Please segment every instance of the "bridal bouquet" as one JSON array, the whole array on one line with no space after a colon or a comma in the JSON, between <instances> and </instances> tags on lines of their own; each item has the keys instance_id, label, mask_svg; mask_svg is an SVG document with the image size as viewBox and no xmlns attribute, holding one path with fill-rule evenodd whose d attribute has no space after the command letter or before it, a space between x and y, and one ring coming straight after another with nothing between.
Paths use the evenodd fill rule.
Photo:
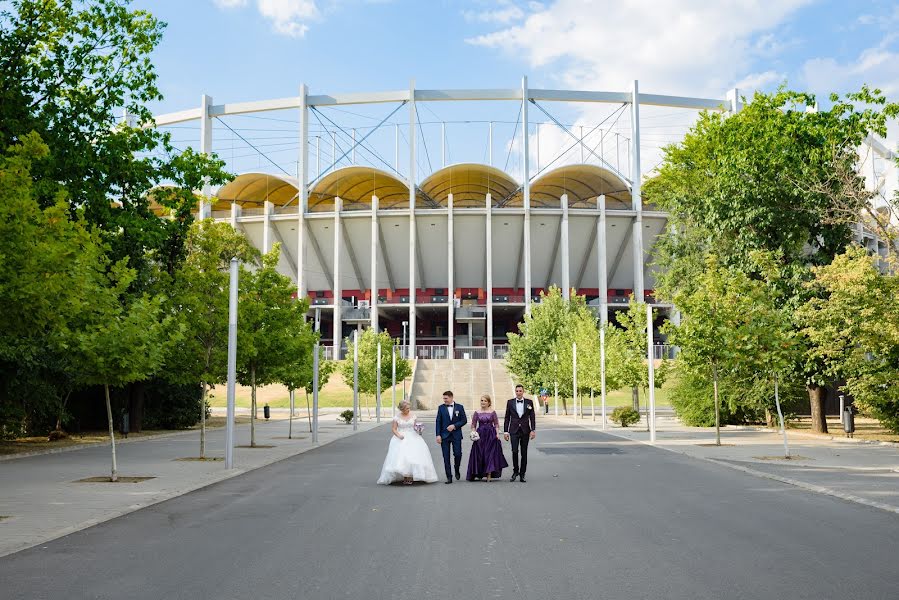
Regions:
<instances>
[{"instance_id":1,"label":"bridal bouquet","mask_svg":"<svg viewBox=\"0 0 899 600\"><path fill-rule=\"evenodd\" d=\"M471 441L476 442L474 441L479 441L480 437L477 431L473 429L470 433L470 437Z\"/></svg>"},{"instance_id":2,"label":"bridal bouquet","mask_svg":"<svg viewBox=\"0 0 899 600\"><path fill-rule=\"evenodd\" d=\"M414 431L420 435L423 433L425 427L423 423L418 421L414 421L413 427Z\"/></svg>"}]
</instances>

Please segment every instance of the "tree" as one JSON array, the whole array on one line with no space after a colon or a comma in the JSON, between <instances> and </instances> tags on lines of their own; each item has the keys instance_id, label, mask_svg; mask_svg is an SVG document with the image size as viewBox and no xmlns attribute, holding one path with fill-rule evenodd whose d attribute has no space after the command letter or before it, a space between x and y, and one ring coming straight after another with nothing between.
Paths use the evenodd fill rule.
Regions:
<instances>
[{"instance_id":1,"label":"tree","mask_svg":"<svg viewBox=\"0 0 899 600\"><path fill-rule=\"evenodd\" d=\"M533 305L530 314L526 314L523 322L518 325L520 334L509 333L509 350L506 356L506 368L513 374L516 380L528 389L535 390L554 381L558 374L553 352L555 346L564 329L565 317L569 309L568 304L562 297L561 290L553 285L546 293L541 292L541 301Z\"/></svg>"},{"instance_id":2,"label":"tree","mask_svg":"<svg viewBox=\"0 0 899 600\"><path fill-rule=\"evenodd\" d=\"M320 392L330 379L331 374L337 370L338 362L331 360L320 360L319 364L318 385L318 392ZM310 433L312 430L312 409L310 405L310 395L315 394L314 380L310 371L309 378L303 386L305 393L307 408L307 416L309 423Z\"/></svg>"},{"instance_id":3,"label":"tree","mask_svg":"<svg viewBox=\"0 0 899 600\"><path fill-rule=\"evenodd\" d=\"M360 393L374 395L385 390L390 387L392 378L392 365L390 353L397 341L386 331L376 333L371 329L365 329L358 338L359 349L358 354L358 388ZM353 382L354 365L352 357L354 353L354 347L352 338L347 339L348 359L343 362L340 368L344 381ZM411 365L409 361L398 356L396 362L396 379L401 380L409 377L412 373ZM381 346L381 366L380 389L378 389L378 378L377 359L379 342Z\"/></svg>"},{"instance_id":4,"label":"tree","mask_svg":"<svg viewBox=\"0 0 899 600\"><path fill-rule=\"evenodd\" d=\"M716 444L720 446L720 410L719 383L723 375L739 373L751 364L757 350L756 341L764 331L756 320L761 305L757 300L767 292L764 284L750 279L739 270L727 268L719 263L713 254L706 258L706 267L696 280L693 290L677 293L673 300L682 313L681 325L666 324L666 331L672 343L680 347L678 362L694 375L701 375L712 383L716 434Z\"/></svg>"},{"instance_id":5,"label":"tree","mask_svg":"<svg viewBox=\"0 0 899 600\"><path fill-rule=\"evenodd\" d=\"M155 264L171 275L183 256L183 242L197 201L193 192L207 182L215 186L228 180L222 162L190 150L179 152L170 144L170 134L155 130L148 104L162 100L150 55L161 40L165 25L145 11L130 9L130 0L11 0L0 14L0 149L5 148L31 131L38 132L51 151L34 163L35 194L44 208L55 204L64 189L71 216L79 213L100 233L113 263L127 257L131 268L136 270L131 292L136 293L153 285ZM163 181L172 184L155 199L175 218L162 220L152 213L148 192ZM123 109L129 118L119 123Z\"/></svg>"},{"instance_id":6,"label":"tree","mask_svg":"<svg viewBox=\"0 0 899 600\"><path fill-rule=\"evenodd\" d=\"M173 336L166 319L161 319L161 303L158 297L142 296L131 302L126 302L125 292L135 273L119 262L112 270L108 286L97 288L90 305L90 316L87 324L79 334L77 353L81 356L79 380L85 385L102 385L104 389L112 456L111 481L117 481L117 470L113 418L110 400L109 386L119 387L147 378L160 367L166 354L166 346L163 342L163 333Z\"/></svg>"},{"instance_id":7,"label":"tree","mask_svg":"<svg viewBox=\"0 0 899 600\"><path fill-rule=\"evenodd\" d=\"M681 143L666 147L658 176L646 182L645 197L670 213L672 229L659 245L657 262L662 275L656 292L669 299L679 293L690 294L697 284L695 276L704 269L704 255L714 254L722 266L753 273L752 252L765 251L776 257L779 306L791 311L808 300L811 290L806 285L813 266L828 264L852 239L852 227L871 198L863 192L864 180L857 175L858 148L868 134L885 135L887 120L899 114L899 105L888 103L880 91L863 87L860 92L843 97L831 96L832 106L826 110L806 111L817 103L812 95L781 89L772 94L756 93L751 102L737 115L703 113ZM799 356L792 371L806 383L815 429L827 431L823 415L823 387L830 382L825 367L813 349Z\"/></svg>"},{"instance_id":8,"label":"tree","mask_svg":"<svg viewBox=\"0 0 899 600\"><path fill-rule=\"evenodd\" d=\"M164 374L169 382L194 384L199 382L201 387L200 434L200 458L205 458L205 435L206 397L210 386L226 383L227 360L230 260L235 257L245 263L257 260L259 253L242 234L225 223L216 223L210 219L193 223L189 230L186 242L187 256L176 271L166 309L173 318L173 324L182 329L184 333Z\"/></svg>"},{"instance_id":9,"label":"tree","mask_svg":"<svg viewBox=\"0 0 899 600\"><path fill-rule=\"evenodd\" d=\"M896 303L899 293L899 277L893 272L882 273L878 265L878 258L870 256L862 248L854 246L835 258L831 264L814 269L815 279L808 284L815 292L812 298L798 310L798 319L804 326L801 332L811 340L813 357L824 364L828 374L835 379L845 379L844 389L853 396L857 404L867 410L892 431L899 432L899 325L899 308Z\"/></svg>"},{"instance_id":10,"label":"tree","mask_svg":"<svg viewBox=\"0 0 899 600\"><path fill-rule=\"evenodd\" d=\"M250 446L255 447L256 392L258 386L277 382L289 365L298 358L290 353L299 345L306 343L311 336L305 337L310 325L305 323L305 315L308 309L308 299L295 299L295 284L287 277L277 272L281 244L276 243L271 251L263 256L261 267L253 271L241 267L238 322L237 376L240 383L251 387L251 435Z\"/></svg>"}]
</instances>

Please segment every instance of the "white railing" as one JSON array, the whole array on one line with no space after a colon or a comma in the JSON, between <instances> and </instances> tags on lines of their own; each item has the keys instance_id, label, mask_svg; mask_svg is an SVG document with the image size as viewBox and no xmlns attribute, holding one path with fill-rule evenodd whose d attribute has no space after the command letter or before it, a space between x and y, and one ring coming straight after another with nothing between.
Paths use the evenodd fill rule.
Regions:
<instances>
[{"instance_id":1,"label":"white railing","mask_svg":"<svg viewBox=\"0 0 899 600\"><path fill-rule=\"evenodd\" d=\"M674 359L676 355L676 347L668 344L657 344L653 346L653 358L656 360L660 360L664 359L669 360Z\"/></svg>"},{"instance_id":2,"label":"white railing","mask_svg":"<svg viewBox=\"0 0 899 600\"><path fill-rule=\"evenodd\" d=\"M319 356L320 360L334 360L334 348L331 346L319 346Z\"/></svg>"},{"instance_id":3,"label":"white railing","mask_svg":"<svg viewBox=\"0 0 899 600\"><path fill-rule=\"evenodd\" d=\"M495 359L504 359L509 350L509 344L494 344L492 358Z\"/></svg>"},{"instance_id":4,"label":"white railing","mask_svg":"<svg viewBox=\"0 0 899 600\"><path fill-rule=\"evenodd\" d=\"M415 358L420 359L445 359L449 358L448 351L448 346L444 345L416 345Z\"/></svg>"},{"instance_id":5,"label":"white railing","mask_svg":"<svg viewBox=\"0 0 899 600\"><path fill-rule=\"evenodd\" d=\"M463 346L454 348L454 359L487 359L487 349L485 346L471 347L465 347Z\"/></svg>"}]
</instances>

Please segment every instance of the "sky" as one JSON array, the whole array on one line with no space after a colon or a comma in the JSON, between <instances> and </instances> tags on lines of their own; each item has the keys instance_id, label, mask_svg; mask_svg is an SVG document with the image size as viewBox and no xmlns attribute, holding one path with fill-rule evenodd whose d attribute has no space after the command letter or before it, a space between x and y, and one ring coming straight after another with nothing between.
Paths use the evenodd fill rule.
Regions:
<instances>
[{"instance_id":1,"label":"sky","mask_svg":"<svg viewBox=\"0 0 899 600\"><path fill-rule=\"evenodd\" d=\"M418 88L513 88L527 75L530 87L618 91L628 91L637 78L642 92L720 98L735 87L748 96L755 90L771 91L781 84L818 94L823 101L832 92L856 91L863 82L880 89L897 101L899 92L899 3L877 0L860 3L835 0L679 0L595 0L136 0L134 6L148 10L168 25L154 58L165 100L152 107L158 114L197 106L204 92L220 103L297 96L301 81L309 86L310 94L407 89L413 77ZM433 104L418 109L427 153L418 167L425 175L445 162L487 162L487 121L495 121L494 164L520 176L518 107L514 102L488 105ZM252 118L230 118L216 124L214 147L236 172L257 169L295 174L297 114L289 111ZM600 126L586 140L607 161L627 164L628 116L613 105L558 105L545 108L575 132ZM397 106L376 105L345 112L324 109L313 123L313 138L319 138L321 170L350 148L349 134L337 131L333 157L329 129L357 127L360 138ZM696 116L688 111L644 109L641 150L644 173L659 163L663 145L677 141ZM549 118L532 109L531 121L544 121L539 138L541 168L579 160L568 133L548 123ZM395 123L408 123L408 113L400 110L366 140L370 151L356 158L386 169L395 166ZM185 126L172 132L178 144L193 145L196 132ZM446 158L441 158L441 122L446 122ZM402 157L407 132L400 131ZM532 155L537 133L530 129ZM889 131L894 148L899 131Z\"/></svg>"}]
</instances>

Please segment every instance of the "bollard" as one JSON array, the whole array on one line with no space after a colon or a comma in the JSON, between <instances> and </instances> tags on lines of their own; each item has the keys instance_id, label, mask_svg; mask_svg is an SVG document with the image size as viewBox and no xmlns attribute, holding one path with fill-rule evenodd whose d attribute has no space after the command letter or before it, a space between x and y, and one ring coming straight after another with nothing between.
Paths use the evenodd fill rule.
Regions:
<instances>
[{"instance_id":1,"label":"bollard","mask_svg":"<svg viewBox=\"0 0 899 600\"><path fill-rule=\"evenodd\" d=\"M270 419L270 408L268 404L265 404L263 408L264 417L267 421L268 420Z\"/></svg>"},{"instance_id":2,"label":"bollard","mask_svg":"<svg viewBox=\"0 0 899 600\"><path fill-rule=\"evenodd\" d=\"M122 418L120 432L123 436L127 438L130 430L130 414L126 411L122 413Z\"/></svg>"}]
</instances>

